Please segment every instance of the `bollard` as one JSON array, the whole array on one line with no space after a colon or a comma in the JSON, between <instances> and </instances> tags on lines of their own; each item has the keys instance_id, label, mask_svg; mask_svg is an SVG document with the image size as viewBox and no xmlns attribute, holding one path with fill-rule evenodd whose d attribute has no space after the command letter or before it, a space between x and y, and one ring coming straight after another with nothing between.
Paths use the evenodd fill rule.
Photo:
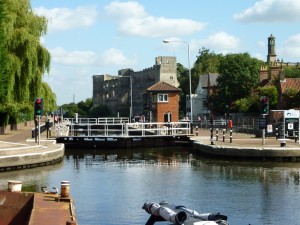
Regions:
<instances>
[{"instance_id":1,"label":"bollard","mask_svg":"<svg viewBox=\"0 0 300 225\"><path fill-rule=\"evenodd\" d=\"M69 198L70 196L70 182L68 181L61 181L61 197L64 197Z\"/></svg>"},{"instance_id":2,"label":"bollard","mask_svg":"<svg viewBox=\"0 0 300 225\"><path fill-rule=\"evenodd\" d=\"M223 129L223 142L225 142L225 135L226 129Z\"/></svg>"},{"instance_id":3,"label":"bollard","mask_svg":"<svg viewBox=\"0 0 300 225\"><path fill-rule=\"evenodd\" d=\"M10 180L12 181L8 181L8 191L11 192L21 192L22 188L22 181L14 181Z\"/></svg>"},{"instance_id":4,"label":"bollard","mask_svg":"<svg viewBox=\"0 0 300 225\"><path fill-rule=\"evenodd\" d=\"M230 129L230 143L232 143L232 129Z\"/></svg>"},{"instance_id":5,"label":"bollard","mask_svg":"<svg viewBox=\"0 0 300 225\"><path fill-rule=\"evenodd\" d=\"M216 128L216 141L218 141L218 128Z\"/></svg>"},{"instance_id":6,"label":"bollard","mask_svg":"<svg viewBox=\"0 0 300 225\"><path fill-rule=\"evenodd\" d=\"M276 141L278 139L279 135L278 128L275 128L276 132L275 134L276 138Z\"/></svg>"},{"instance_id":7,"label":"bollard","mask_svg":"<svg viewBox=\"0 0 300 225\"><path fill-rule=\"evenodd\" d=\"M198 126L196 126L196 136L198 136Z\"/></svg>"},{"instance_id":8,"label":"bollard","mask_svg":"<svg viewBox=\"0 0 300 225\"><path fill-rule=\"evenodd\" d=\"M211 133L210 138L213 139L213 128L210 129L210 135Z\"/></svg>"}]
</instances>

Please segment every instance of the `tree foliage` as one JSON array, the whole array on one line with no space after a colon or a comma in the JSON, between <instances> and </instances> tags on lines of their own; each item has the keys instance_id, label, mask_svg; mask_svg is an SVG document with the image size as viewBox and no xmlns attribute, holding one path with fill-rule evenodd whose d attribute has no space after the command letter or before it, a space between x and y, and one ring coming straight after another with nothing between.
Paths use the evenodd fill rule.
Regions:
<instances>
[{"instance_id":1,"label":"tree foliage","mask_svg":"<svg viewBox=\"0 0 300 225\"><path fill-rule=\"evenodd\" d=\"M229 54L222 58L220 62L218 71L220 75L217 80L217 90L209 100L212 108L217 111L224 112L228 107L232 111L237 111L236 102L237 100L249 97L253 90L257 87L259 80L259 74L260 66L262 63L261 61L251 57L248 53L241 53L239 54Z\"/></svg>"},{"instance_id":2,"label":"tree foliage","mask_svg":"<svg viewBox=\"0 0 300 225\"><path fill-rule=\"evenodd\" d=\"M217 54L213 52L210 52L210 50L205 48L202 48L199 52L199 54L196 61L193 69L195 72L195 73L199 75L211 73L218 73L220 62L223 57L223 55L221 54Z\"/></svg>"},{"instance_id":3,"label":"tree foliage","mask_svg":"<svg viewBox=\"0 0 300 225\"><path fill-rule=\"evenodd\" d=\"M300 97L300 92L298 90L291 88L289 88L284 95L284 97L286 100L286 107L289 108L299 107Z\"/></svg>"},{"instance_id":4,"label":"tree foliage","mask_svg":"<svg viewBox=\"0 0 300 225\"><path fill-rule=\"evenodd\" d=\"M189 70L182 65L183 64L177 63L177 79L180 85L179 87L181 90L179 100L179 111L181 112L185 112L186 110L186 96L189 95Z\"/></svg>"},{"instance_id":5,"label":"tree foliage","mask_svg":"<svg viewBox=\"0 0 300 225\"><path fill-rule=\"evenodd\" d=\"M88 99L85 100L87 101L79 101L81 102L77 103L78 109L79 116L80 115L83 117L88 117L91 109L93 105L92 98L88 98Z\"/></svg>"},{"instance_id":6,"label":"tree foliage","mask_svg":"<svg viewBox=\"0 0 300 225\"><path fill-rule=\"evenodd\" d=\"M93 106L90 111L89 114L90 117L96 117L94 118L103 117L108 117L112 116L112 115L111 111L107 105L96 105L98 106Z\"/></svg>"},{"instance_id":7,"label":"tree foliage","mask_svg":"<svg viewBox=\"0 0 300 225\"><path fill-rule=\"evenodd\" d=\"M263 96L267 96L269 101L269 105L270 109L275 109L277 105L279 100L278 97L279 96L278 91L276 87L277 86L271 86L259 87L258 90L258 95L259 97Z\"/></svg>"},{"instance_id":8,"label":"tree foliage","mask_svg":"<svg viewBox=\"0 0 300 225\"><path fill-rule=\"evenodd\" d=\"M43 83L42 77L45 72L49 72L50 66L50 54L44 46L40 42L40 37L46 33L47 29L47 22L46 18L35 15L31 7L29 0L1 0L0 3L0 125L5 125L8 121L9 117L17 118L18 113L30 110L32 111L34 99L38 97L43 97L46 103L45 107L53 108L55 105L55 96L52 92L49 86Z\"/></svg>"},{"instance_id":9,"label":"tree foliage","mask_svg":"<svg viewBox=\"0 0 300 225\"><path fill-rule=\"evenodd\" d=\"M288 78L300 78L300 72L299 68L290 66L288 66L284 68L285 77Z\"/></svg>"}]
</instances>

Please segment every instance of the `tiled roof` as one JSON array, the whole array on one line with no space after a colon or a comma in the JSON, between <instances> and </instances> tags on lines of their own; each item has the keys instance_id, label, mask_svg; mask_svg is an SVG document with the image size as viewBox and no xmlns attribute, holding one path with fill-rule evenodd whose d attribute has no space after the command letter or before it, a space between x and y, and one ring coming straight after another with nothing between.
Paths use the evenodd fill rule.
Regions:
<instances>
[{"instance_id":1,"label":"tiled roof","mask_svg":"<svg viewBox=\"0 0 300 225\"><path fill-rule=\"evenodd\" d=\"M153 85L146 89L146 91L153 91L153 92L157 91L164 92L180 92L180 89L173 86L165 82L161 81L162 82L159 82Z\"/></svg>"},{"instance_id":2,"label":"tiled roof","mask_svg":"<svg viewBox=\"0 0 300 225\"><path fill-rule=\"evenodd\" d=\"M210 80L210 86L216 86L217 84L217 79L219 76L219 74L217 73L210 73L208 74L200 75L200 81L201 85L203 88L207 88L209 85L209 81L207 80Z\"/></svg>"},{"instance_id":3,"label":"tiled roof","mask_svg":"<svg viewBox=\"0 0 300 225\"><path fill-rule=\"evenodd\" d=\"M300 78L286 78L284 82L280 82L281 89L282 93L284 93L288 90L287 89L293 88L292 89L300 90Z\"/></svg>"}]
</instances>

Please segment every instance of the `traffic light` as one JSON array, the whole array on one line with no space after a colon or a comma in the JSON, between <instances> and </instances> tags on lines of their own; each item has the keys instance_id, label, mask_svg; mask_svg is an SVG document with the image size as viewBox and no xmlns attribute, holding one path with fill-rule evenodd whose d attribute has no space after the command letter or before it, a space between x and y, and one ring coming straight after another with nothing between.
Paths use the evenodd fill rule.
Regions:
<instances>
[{"instance_id":1,"label":"traffic light","mask_svg":"<svg viewBox=\"0 0 300 225\"><path fill-rule=\"evenodd\" d=\"M39 116L41 116L43 113L43 98L37 98L34 103L34 115Z\"/></svg>"},{"instance_id":2,"label":"traffic light","mask_svg":"<svg viewBox=\"0 0 300 225\"><path fill-rule=\"evenodd\" d=\"M269 102L268 97L264 96L263 95L260 99L260 105L261 111L260 109L261 113L262 114L269 114Z\"/></svg>"}]
</instances>

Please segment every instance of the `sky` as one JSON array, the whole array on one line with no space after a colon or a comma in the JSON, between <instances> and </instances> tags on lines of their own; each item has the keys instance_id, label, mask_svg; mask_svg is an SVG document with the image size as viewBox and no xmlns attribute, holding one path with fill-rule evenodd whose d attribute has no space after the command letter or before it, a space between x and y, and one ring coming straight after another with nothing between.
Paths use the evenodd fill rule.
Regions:
<instances>
[{"instance_id":1,"label":"sky","mask_svg":"<svg viewBox=\"0 0 300 225\"><path fill-rule=\"evenodd\" d=\"M300 32L299 28L300 16L300 0L294 0L201 0L151 0L129 1L89 0L31 0L31 6L36 14L45 16L48 20L48 33L41 38L42 44L47 48L51 55L51 68L49 73L45 74L43 80L49 84L52 90L56 94L58 106L73 102L77 103L92 97L93 85L93 75L105 74L118 75L118 70L128 68L138 71L151 67L155 64L155 56L176 56L178 62L188 68L188 55L190 59L190 66L192 67L201 49L206 47L210 52L226 54L247 52L253 57L266 61L268 37L272 34L276 39L276 49L277 59L287 62L300 62ZM163 43L163 39L173 41L168 43Z\"/></svg>"}]
</instances>

